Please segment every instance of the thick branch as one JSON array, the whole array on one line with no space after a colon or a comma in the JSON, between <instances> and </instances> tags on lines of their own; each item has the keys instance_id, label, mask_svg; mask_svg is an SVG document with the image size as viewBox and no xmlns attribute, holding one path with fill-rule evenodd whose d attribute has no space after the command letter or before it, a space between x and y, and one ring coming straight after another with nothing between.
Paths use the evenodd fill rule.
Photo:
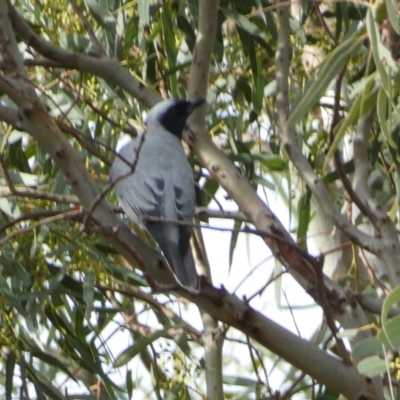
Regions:
<instances>
[{"instance_id":1,"label":"thick branch","mask_svg":"<svg viewBox=\"0 0 400 400\"><path fill-rule=\"evenodd\" d=\"M207 93L207 87L209 71L216 33L218 9L218 0L199 0L199 16L198 29L189 78L188 98L205 98ZM207 398L211 400L224 398L223 387L222 351L223 347L224 337L218 325L218 321L214 319L211 315L200 308L201 315L204 328L203 338L204 350L207 393ZM203 239L201 229L195 227L195 240L200 250L195 252L196 256L196 267L211 280L211 272ZM204 106L195 112L191 119L195 121L200 122L205 129L204 121L206 108Z\"/></svg>"},{"instance_id":2,"label":"thick branch","mask_svg":"<svg viewBox=\"0 0 400 400\"><path fill-rule=\"evenodd\" d=\"M317 345L295 335L253 309L249 305L223 290L216 291L206 288L202 293L202 297L195 297L191 300L215 318L241 331L293 365L313 377L319 382L336 391L342 393L348 400L357 400L361 399L370 400L384 400L383 395L375 392L369 379L360 375L355 366L346 366L338 359L321 350Z\"/></svg>"},{"instance_id":3,"label":"thick branch","mask_svg":"<svg viewBox=\"0 0 400 400\"><path fill-rule=\"evenodd\" d=\"M282 3L277 9L278 33L278 38L276 56L276 78L277 84L276 99L280 130L283 144L292 162L313 193L319 204L323 213L335 223L343 233L356 243L369 249L373 249L378 252L380 250L376 245L374 239L356 229L340 212L333 203L326 188L321 180L315 173L302 152L294 129L286 124L290 114L289 105L289 72L290 32L290 25L289 10L287 5ZM366 317L358 305L347 309L344 308L342 313L336 313L336 318L341 322L343 327L361 327L367 323ZM374 384L378 393L376 398L381 398L381 388L379 380L375 380ZM351 299L348 303L352 304ZM360 334L357 339L362 337ZM369 335L368 331L365 335Z\"/></svg>"},{"instance_id":4,"label":"thick branch","mask_svg":"<svg viewBox=\"0 0 400 400\"><path fill-rule=\"evenodd\" d=\"M369 212L367 215L370 221L378 232L375 239L382 249L380 257L384 262L390 279L390 284L394 287L400 284L400 245L395 225L382 209L373 199L368 187L368 180L370 172L370 165L368 157L368 140L371 128L373 113L368 113L360 118L358 123L353 142L354 164L355 168L353 180L354 190L363 201Z\"/></svg>"}]
</instances>

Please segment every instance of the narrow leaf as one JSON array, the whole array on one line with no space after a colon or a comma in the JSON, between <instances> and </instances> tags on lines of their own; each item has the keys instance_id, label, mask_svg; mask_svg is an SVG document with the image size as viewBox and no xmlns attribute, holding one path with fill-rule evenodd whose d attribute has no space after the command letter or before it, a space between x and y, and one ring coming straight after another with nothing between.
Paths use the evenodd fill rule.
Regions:
<instances>
[{"instance_id":1,"label":"narrow leaf","mask_svg":"<svg viewBox=\"0 0 400 400\"><path fill-rule=\"evenodd\" d=\"M165 0L163 2L162 15L162 19L163 35L165 46L165 51L167 56L168 68L173 68L176 64L175 36L175 34L172 20L171 9L167 4ZM175 73L169 76L170 89L173 97L179 97L178 93L177 84L177 79Z\"/></svg>"},{"instance_id":2,"label":"narrow leaf","mask_svg":"<svg viewBox=\"0 0 400 400\"><path fill-rule=\"evenodd\" d=\"M92 310L93 312L94 294L94 275L92 271L87 271L85 275L85 278L83 284L83 297L84 301L86 304L86 317L89 321L90 319Z\"/></svg>"},{"instance_id":3,"label":"narrow leaf","mask_svg":"<svg viewBox=\"0 0 400 400\"><path fill-rule=\"evenodd\" d=\"M356 100L352 105L350 109L346 118L336 127L334 140L327 153L325 163L331 158L338 147L349 127L356 123L360 117L364 115L374 107L376 106L378 92L374 86L372 80L366 87L364 93L358 96Z\"/></svg>"},{"instance_id":4,"label":"narrow leaf","mask_svg":"<svg viewBox=\"0 0 400 400\"><path fill-rule=\"evenodd\" d=\"M297 233L298 245L302 248L306 250L307 248L307 242L306 238L308 230L310 219L310 212L311 208L310 206L311 192L307 187L306 193L302 195L298 204L298 212L299 220L297 229Z\"/></svg>"},{"instance_id":5,"label":"narrow leaf","mask_svg":"<svg viewBox=\"0 0 400 400\"><path fill-rule=\"evenodd\" d=\"M398 0L386 0L387 14L392 27L397 34L400 35L400 26L398 8Z\"/></svg>"},{"instance_id":6,"label":"narrow leaf","mask_svg":"<svg viewBox=\"0 0 400 400\"><path fill-rule=\"evenodd\" d=\"M161 330L140 339L133 345L129 347L120 354L116 359L114 363L114 368L118 368L126 364L131 360L149 345L161 337L165 335L165 330Z\"/></svg>"},{"instance_id":7,"label":"narrow leaf","mask_svg":"<svg viewBox=\"0 0 400 400\"><path fill-rule=\"evenodd\" d=\"M360 46L364 39L358 36L350 38L336 48L326 59L318 73L317 77L308 88L308 89L296 107L291 114L287 122L289 125L293 125L301 119L317 104L320 98L326 91L329 85L332 81L343 68L352 52Z\"/></svg>"},{"instance_id":8,"label":"narrow leaf","mask_svg":"<svg viewBox=\"0 0 400 400\"><path fill-rule=\"evenodd\" d=\"M369 37L371 42L372 52L374 57L375 63L379 73L381 79L382 85L388 92L389 89L389 78L384 65L383 64L379 52L380 48L383 46L380 40L379 31L378 26L374 19L375 11L372 7L368 9L366 20L366 26Z\"/></svg>"},{"instance_id":9,"label":"narrow leaf","mask_svg":"<svg viewBox=\"0 0 400 400\"><path fill-rule=\"evenodd\" d=\"M65 364L58 359L52 356L37 349L31 352L32 356L41 360L47 364L55 367L61 370L76 382L77 382L74 375L69 371Z\"/></svg>"},{"instance_id":10,"label":"narrow leaf","mask_svg":"<svg viewBox=\"0 0 400 400\"><path fill-rule=\"evenodd\" d=\"M387 93L382 87L378 92L377 110L377 114L379 121L379 125L387 141L392 148L394 149L398 148L392 138L391 133L388 128L388 123L387 119L388 115L388 103L389 105Z\"/></svg>"},{"instance_id":11,"label":"narrow leaf","mask_svg":"<svg viewBox=\"0 0 400 400\"><path fill-rule=\"evenodd\" d=\"M382 308L382 312L381 316L382 320L382 325L384 326L387 320L387 317L391 308L397 304L400 300L400 286L396 287L391 293L389 293L384 301Z\"/></svg>"},{"instance_id":12,"label":"narrow leaf","mask_svg":"<svg viewBox=\"0 0 400 400\"><path fill-rule=\"evenodd\" d=\"M242 221L236 220L234 222L234 229L231 234L230 246L229 247L229 273L231 268L233 259L233 254L236 247L239 236L239 231L238 231L241 227L243 223Z\"/></svg>"},{"instance_id":13,"label":"narrow leaf","mask_svg":"<svg viewBox=\"0 0 400 400\"><path fill-rule=\"evenodd\" d=\"M400 350L400 315L392 318L386 321L384 325L382 330L378 334L378 338L382 344L386 345L390 345L393 349Z\"/></svg>"},{"instance_id":14,"label":"narrow leaf","mask_svg":"<svg viewBox=\"0 0 400 400\"><path fill-rule=\"evenodd\" d=\"M148 0L138 0L138 10L140 19L142 24L149 25L150 23L150 1Z\"/></svg>"},{"instance_id":15,"label":"narrow leaf","mask_svg":"<svg viewBox=\"0 0 400 400\"><path fill-rule=\"evenodd\" d=\"M5 368L5 400L11 400L12 398L13 380L15 364L15 355L14 351L10 351L10 352L7 356Z\"/></svg>"},{"instance_id":16,"label":"narrow leaf","mask_svg":"<svg viewBox=\"0 0 400 400\"><path fill-rule=\"evenodd\" d=\"M134 386L132 378L132 371L129 369L128 368L126 372L125 383L128 396L129 399L132 399L133 391Z\"/></svg>"}]
</instances>

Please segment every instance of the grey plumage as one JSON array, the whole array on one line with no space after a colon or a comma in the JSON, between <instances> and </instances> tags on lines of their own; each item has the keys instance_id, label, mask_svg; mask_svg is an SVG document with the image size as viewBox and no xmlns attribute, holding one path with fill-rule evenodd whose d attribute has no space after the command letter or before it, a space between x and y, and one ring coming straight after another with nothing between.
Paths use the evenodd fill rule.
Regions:
<instances>
[{"instance_id":1,"label":"grey plumage","mask_svg":"<svg viewBox=\"0 0 400 400\"><path fill-rule=\"evenodd\" d=\"M182 134L186 120L193 110L205 102L201 99L189 101L179 100L167 100L159 103L150 110L147 119L147 129L144 137L140 137L124 146L119 153L130 165L117 156L114 161L111 170L110 179L114 181L123 175L127 177L117 181L115 188L122 208L131 220L144 226L158 244L167 260L170 268L181 285L191 291L199 292L199 282L190 246L190 239L193 228L189 225L179 225L172 221L180 221L192 222L195 204L195 192L193 174L187 159L181 142ZM156 217L157 220L150 220L145 217Z\"/></svg>"}]
</instances>

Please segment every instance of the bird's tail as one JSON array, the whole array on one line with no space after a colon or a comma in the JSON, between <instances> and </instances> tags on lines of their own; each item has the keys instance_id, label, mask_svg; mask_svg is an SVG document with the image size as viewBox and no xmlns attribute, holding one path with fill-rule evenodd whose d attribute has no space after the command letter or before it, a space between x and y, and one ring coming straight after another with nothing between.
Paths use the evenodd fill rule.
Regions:
<instances>
[{"instance_id":1,"label":"bird's tail","mask_svg":"<svg viewBox=\"0 0 400 400\"><path fill-rule=\"evenodd\" d=\"M188 250L186 254L182 255L178 246L173 243L169 243L168 249L162 249L165 256L167 260L171 270L179 283L185 288L191 292L199 293L200 289L200 285L192 253L189 246Z\"/></svg>"}]
</instances>

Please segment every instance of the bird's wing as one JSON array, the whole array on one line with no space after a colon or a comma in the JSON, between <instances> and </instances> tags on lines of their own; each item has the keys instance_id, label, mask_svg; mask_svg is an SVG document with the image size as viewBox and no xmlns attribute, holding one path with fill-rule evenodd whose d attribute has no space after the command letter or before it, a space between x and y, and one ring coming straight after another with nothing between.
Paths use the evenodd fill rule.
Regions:
<instances>
[{"instance_id":1,"label":"bird's wing","mask_svg":"<svg viewBox=\"0 0 400 400\"><path fill-rule=\"evenodd\" d=\"M117 193L122 199L136 214L140 218L145 216L162 217L162 207L164 195L165 181L163 177L152 176L147 173L145 175L139 170L123 181L124 183L119 194L117 189Z\"/></svg>"},{"instance_id":2,"label":"bird's wing","mask_svg":"<svg viewBox=\"0 0 400 400\"><path fill-rule=\"evenodd\" d=\"M159 175L145 159L148 156L145 151L140 150L138 162L135 161L138 144L137 140L129 143L122 148L120 155L126 160L133 164L130 165L117 156L112 166L110 178L116 182L115 189L124 211L129 217L135 221L139 218L147 215L162 218L162 204L164 196L165 182L163 175ZM117 178L124 176L121 180Z\"/></svg>"},{"instance_id":3,"label":"bird's wing","mask_svg":"<svg viewBox=\"0 0 400 400\"><path fill-rule=\"evenodd\" d=\"M184 186L174 186L175 203L174 205L175 219L179 221L190 222L191 224L193 216L195 200L194 197L194 184L192 179L188 179L188 185ZM192 234L192 227L188 225L179 225L179 243L178 241L179 248L182 254L186 254L188 250L189 246L190 238Z\"/></svg>"}]
</instances>

